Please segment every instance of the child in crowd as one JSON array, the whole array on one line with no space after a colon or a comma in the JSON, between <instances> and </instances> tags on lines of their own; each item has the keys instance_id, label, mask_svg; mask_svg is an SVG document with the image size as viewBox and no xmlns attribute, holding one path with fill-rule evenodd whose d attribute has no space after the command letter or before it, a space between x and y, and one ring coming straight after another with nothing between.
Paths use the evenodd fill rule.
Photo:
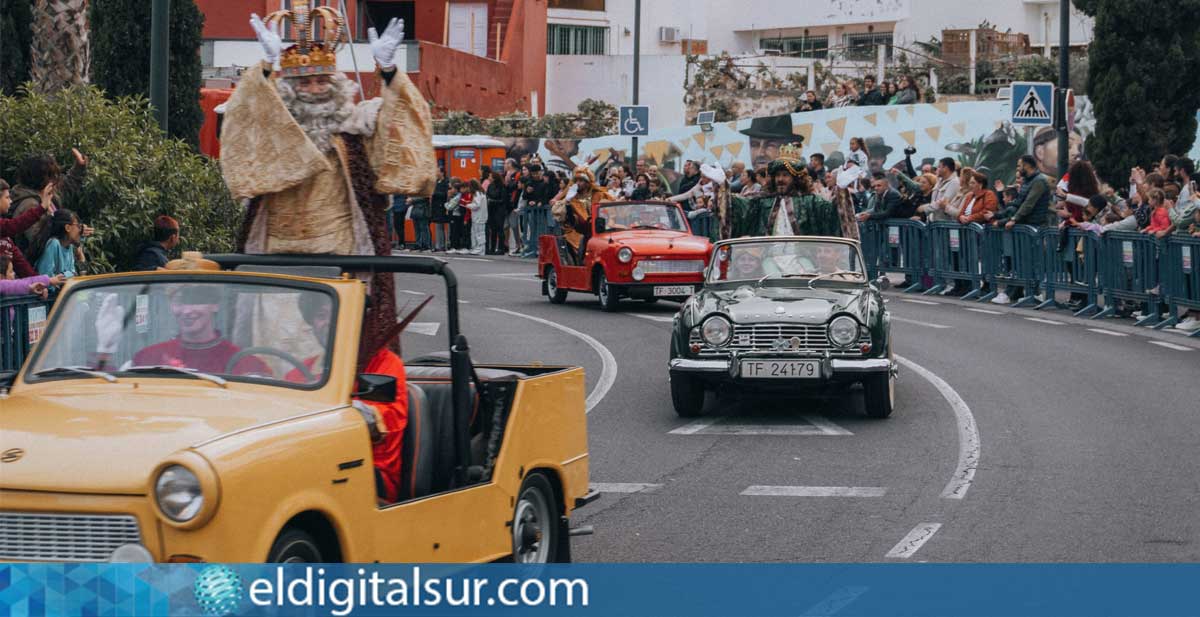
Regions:
<instances>
[{"instance_id":1,"label":"child in crowd","mask_svg":"<svg viewBox=\"0 0 1200 617\"><path fill-rule=\"evenodd\" d=\"M13 263L11 256L5 253L0 253L0 296L17 296L30 294L40 296L44 301L48 296L48 290L53 281L49 276L41 275L17 279L15 275Z\"/></svg>"},{"instance_id":2,"label":"child in crowd","mask_svg":"<svg viewBox=\"0 0 1200 617\"><path fill-rule=\"evenodd\" d=\"M1149 225L1140 230L1146 234L1164 234L1168 233L1172 227L1169 214L1169 210L1172 204L1167 200L1165 192L1161 189L1152 189L1149 194L1149 204L1151 209Z\"/></svg>"},{"instance_id":3,"label":"child in crowd","mask_svg":"<svg viewBox=\"0 0 1200 617\"><path fill-rule=\"evenodd\" d=\"M78 275L78 265L85 261L82 251L79 246L83 231L83 227L77 215L70 210L59 208L51 218L44 233L46 237L42 244L44 248L36 264L37 272L47 276L61 275L68 279Z\"/></svg>"}]
</instances>

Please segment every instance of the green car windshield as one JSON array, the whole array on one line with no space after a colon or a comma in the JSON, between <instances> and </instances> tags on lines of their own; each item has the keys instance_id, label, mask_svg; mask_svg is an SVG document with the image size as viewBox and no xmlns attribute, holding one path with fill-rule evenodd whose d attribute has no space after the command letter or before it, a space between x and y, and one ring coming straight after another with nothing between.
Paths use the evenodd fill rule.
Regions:
<instances>
[{"instance_id":1,"label":"green car windshield","mask_svg":"<svg viewBox=\"0 0 1200 617\"><path fill-rule=\"evenodd\" d=\"M817 240L801 240L782 241L764 240L751 242L739 242L718 246L707 280L712 283L794 278L804 280L841 273L837 278L844 280L860 280L865 279L857 250L853 245L837 242L824 242Z\"/></svg>"}]
</instances>

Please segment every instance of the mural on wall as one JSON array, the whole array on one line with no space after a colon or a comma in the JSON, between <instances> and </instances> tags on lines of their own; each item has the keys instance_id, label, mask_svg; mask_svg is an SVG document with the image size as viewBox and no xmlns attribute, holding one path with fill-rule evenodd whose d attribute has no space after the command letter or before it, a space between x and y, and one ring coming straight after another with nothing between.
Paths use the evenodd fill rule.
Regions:
<instances>
[{"instance_id":1,"label":"mural on wall","mask_svg":"<svg viewBox=\"0 0 1200 617\"><path fill-rule=\"evenodd\" d=\"M1013 182L1017 158L1028 151L1030 138L1024 129L1012 127L1007 101L984 101L873 107L848 107L742 120L714 125L709 133L696 126L657 130L640 140L639 155L663 169L672 180L685 161L716 162L727 168L737 161L757 168L778 157L779 147L802 137L805 154L824 153L829 168L843 165L851 136L864 138L873 172L903 165L905 147L916 147L913 163L917 166L950 156L961 165L985 170L991 178ZM516 158L535 151L551 170L567 171L594 156L606 159L613 152L628 153L631 143L628 137L612 136L580 140L501 139L509 145L509 156ZM1071 157L1087 156L1087 140L1094 131L1095 117L1087 97L1077 97L1074 130L1070 137ZM1055 130L1045 127L1032 133L1033 153L1046 173L1056 174L1058 147ZM1189 156L1200 158L1200 137Z\"/></svg>"}]
</instances>

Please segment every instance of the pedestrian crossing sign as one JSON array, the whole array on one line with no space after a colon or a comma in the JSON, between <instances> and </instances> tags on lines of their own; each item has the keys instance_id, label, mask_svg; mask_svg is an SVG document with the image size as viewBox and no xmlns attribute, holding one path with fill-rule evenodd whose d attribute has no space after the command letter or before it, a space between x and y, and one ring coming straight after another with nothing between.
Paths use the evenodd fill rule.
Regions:
<instances>
[{"instance_id":1,"label":"pedestrian crossing sign","mask_svg":"<svg viewBox=\"0 0 1200 617\"><path fill-rule=\"evenodd\" d=\"M1013 82L1010 89L1011 95L1010 103L1011 115L1011 123L1015 126L1052 126L1054 114L1054 84L1047 82Z\"/></svg>"}]
</instances>

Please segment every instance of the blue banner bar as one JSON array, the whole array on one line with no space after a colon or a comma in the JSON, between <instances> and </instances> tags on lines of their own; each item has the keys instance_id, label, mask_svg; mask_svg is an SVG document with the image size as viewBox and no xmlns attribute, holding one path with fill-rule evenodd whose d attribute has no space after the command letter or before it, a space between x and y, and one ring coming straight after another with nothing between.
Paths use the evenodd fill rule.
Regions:
<instances>
[{"instance_id":1,"label":"blue banner bar","mask_svg":"<svg viewBox=\"0 0 1200 617\"><path fill-rule=\"evenodd\" d=\"M706 565L682 564L516 566L374 565L271 566L232 564L150 565L146 564L0 564L0 615L215 615L481 615L678 616L696 617L740 615L951 616L1200 616L1200 565L1038 564L1019 565L945 564Z\"/></svg>"}]
</instances>

